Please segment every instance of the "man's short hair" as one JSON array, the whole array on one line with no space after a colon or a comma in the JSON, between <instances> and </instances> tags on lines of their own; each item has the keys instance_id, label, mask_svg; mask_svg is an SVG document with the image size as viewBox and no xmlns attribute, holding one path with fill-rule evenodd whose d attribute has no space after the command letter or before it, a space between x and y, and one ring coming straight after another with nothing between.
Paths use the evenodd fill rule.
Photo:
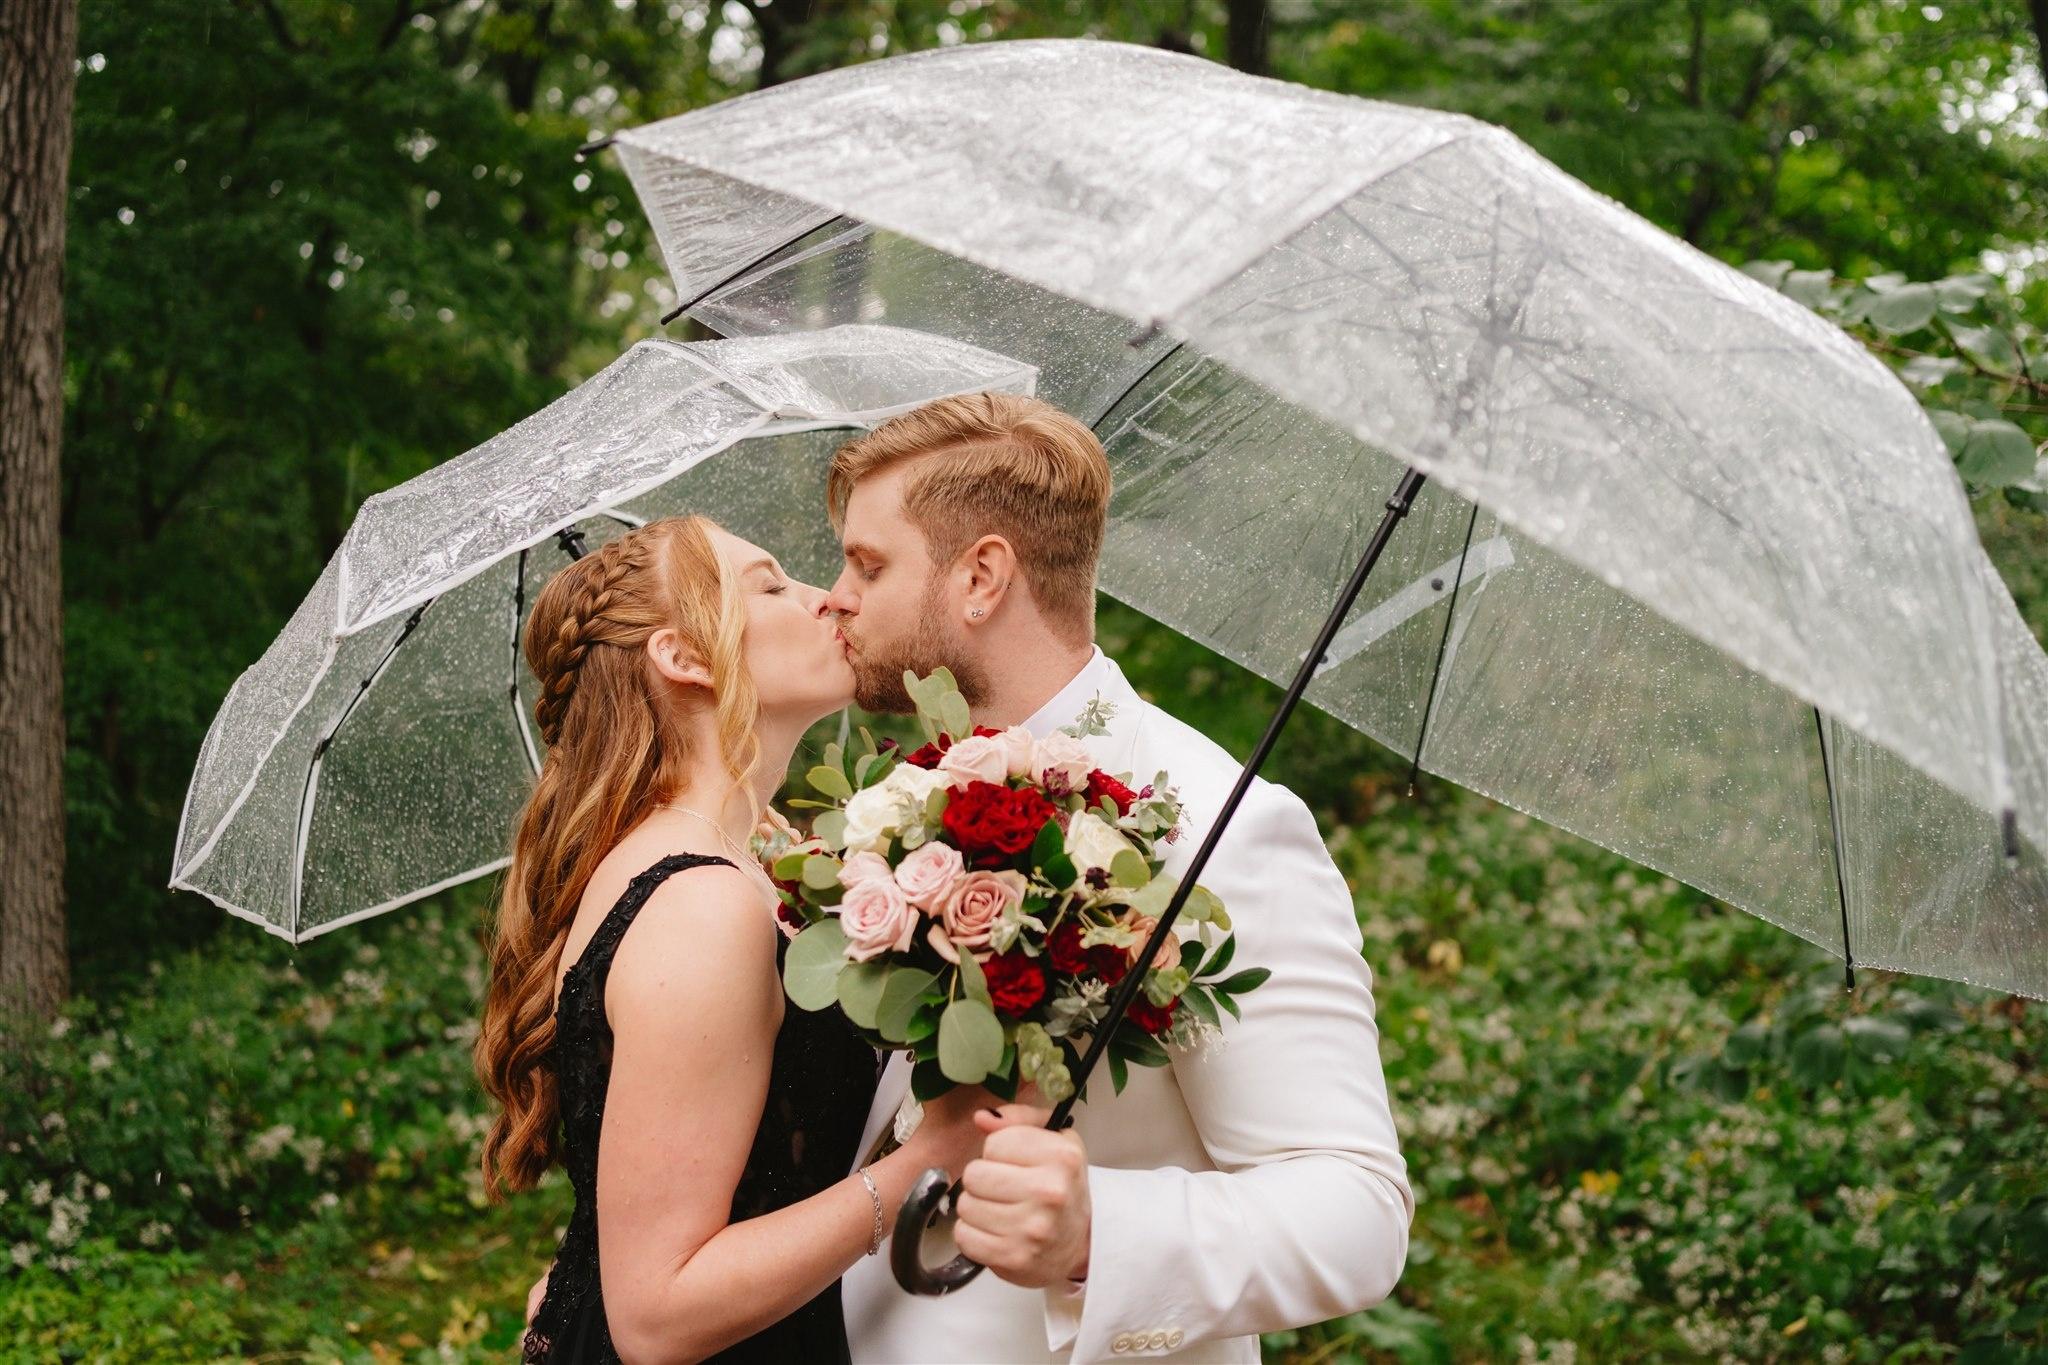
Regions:
<instances>
[{"instance_id":1,"label":"man's short hair","mask_svg":"<svg viewBox=\"0 0 2048 1365\"><path fill-rule=\"evenodd\" d=\"M1058 628L1083 640L1092 638L1095 579L1104 536L1112 480L1103 445L1086 425L1042 399L987 391L937 400L898 416L838 448L826 485L833 526L841 527L854 486L863 479L906 461L917 461L904 486L905 515L925 536L934 564L947 566L980 537L996 533L1011 543L1039 607Z\"/></svg>"}]
</instances>

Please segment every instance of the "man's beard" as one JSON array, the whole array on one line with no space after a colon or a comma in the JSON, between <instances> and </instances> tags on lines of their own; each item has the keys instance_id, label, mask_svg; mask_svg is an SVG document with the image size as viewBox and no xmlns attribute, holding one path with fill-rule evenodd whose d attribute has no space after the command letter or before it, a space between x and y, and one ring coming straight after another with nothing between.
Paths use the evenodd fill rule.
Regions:
<instances>
[{"instance_id":1,"label":"man's beard","mask_svg":"<svg viewBox=\"0 0 2048 1365\"><path fill-rule=\"evenodd\" d=\"M971 707L980 705L988 692L982 668L967 658L962 643L946 629L937 583L930 584L918 609L918 623L905 640L882 652L864 643L857 622L842 622L841 631L854 646L848 657L855 676L855 704L867 711L888 714L913 714L917 707L903 685L906 670L922 677L943 666L951 670L962 697Z\"/></svg>"}]
</instances>

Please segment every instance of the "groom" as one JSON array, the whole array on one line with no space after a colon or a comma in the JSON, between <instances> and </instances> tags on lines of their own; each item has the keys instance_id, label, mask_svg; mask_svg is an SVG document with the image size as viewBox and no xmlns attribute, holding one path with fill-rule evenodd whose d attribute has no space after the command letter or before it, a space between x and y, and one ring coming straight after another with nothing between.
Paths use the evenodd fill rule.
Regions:
<instances>
[{"instance_id":1,"label":"groom","mask_svg":"<svg viewBox=\"0 0 2048 1365\"><path fill-rule=\"evenodd\" d=\"M984 1115L985 1153L964 1170L957 1245L992 1271L945 1298L911 1297L892 1281L885 1256L862 1259L843 1279L843 1305L855 1362L1058 1362L1128 1358L1259 1361L1258 1333L1340 1317L1386 1298L1402 1270L1413 1204L1383 1082L1370 981L1349 893L1302 801L1263 779L1253 785L1201 878L1228 908L1237 939L1234 967L1265 966L1273 973L1215 1039L1159 1069L1133 1067L1121 1096L1098 1073L1068 1132L1044 1132L1048 1111L1015 1104ZM845 563L830 596L866 709L909 712L902 674L949 667L980 725L1022 725L1042 737L1093 706L1108 731L1087 741L1099 768L1143 782L1166 770L1185 801L1184 829L1165 866L1179 873L1236 779L1241 766L1207 738L1141 698L1093 641L1094 587L1112 481L1103 448L1084 424L1038 399L988 393L943 399L891 420L836 452L827 492ZM910 1074L902 1054L891 1057L868 1121L862 1157L889 1138Z\"/></svg>"}]
</instances>

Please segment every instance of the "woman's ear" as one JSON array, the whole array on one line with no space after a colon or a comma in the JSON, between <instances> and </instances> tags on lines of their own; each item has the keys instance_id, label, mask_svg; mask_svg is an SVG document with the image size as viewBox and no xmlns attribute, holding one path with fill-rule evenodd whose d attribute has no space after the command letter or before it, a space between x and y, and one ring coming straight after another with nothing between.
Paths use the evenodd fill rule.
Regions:
<instances>
[{"instance_id":1,"label":"woman's ear","mask_svg":"<svg viewBox=\"0 0 2048 1365\"><path fill-rule=\"evenodd\" d=\"M646 648L649 658L662 677L675 684L700 687L708 691L714 686L708 665L683 640L679 632L672 628L665 628L654 632L648 637Z\"/></svg>"}]
</instances>

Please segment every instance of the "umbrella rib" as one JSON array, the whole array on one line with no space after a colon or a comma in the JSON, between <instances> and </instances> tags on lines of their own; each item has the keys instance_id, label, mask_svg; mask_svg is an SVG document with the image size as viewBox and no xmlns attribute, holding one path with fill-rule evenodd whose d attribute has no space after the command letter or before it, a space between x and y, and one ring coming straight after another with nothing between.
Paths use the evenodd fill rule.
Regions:
<instances>
[{"instance_id":1,"label":"umbrella rib","mask_svg":"<svg viewBox=\"0 0 2048 1365\"><path fill-rule=\"evenodd\" d=\"M294 837L290 907L292 939L297 941L302 902L304 867L315 791L324 757L342 726L395 655L400 645L411 635L434 600L430 598L417 606L368 675L364 678L325 733L315 744L302 789Z\"/></svg>"},{"instance_id":2,"label":"umbrella rib","mask_svg":"<svg viewBox=\"0 0 2048 1365\"><path fill-rule=\"evenodd\" d=\"M1837 886L1847 989L1853 991L1855 984L1854 962L1851 947L1845 883L1842 858L1840 821L1832 778L1831 756L1827 741L1824 718L1818 706L1812 706L1820 746L1823 774L1829 809L1830 837Z\"/></svg>"},{"instance_id":3,"label":"umbrella rib","mask_svg":"<svg viewBox=\"0 0 2048 1365\"><path fill-rule=\"evenodd\" d=\"M1124 401L1128 398L1165 363L1185 347L1186 341L1178 341L1165 350L1139 373L1111 402L1104 406L1099 416L1090 424L1091 428L1098 427L1112 416Z\"/></svg>"},{"instance_id":4,"label":"umbrella rib","mask_svg":"<svg viewBox=\"0 0 2048 1365\"><path fill-rule=\"evenodd\" d=\"M718 292L763 266L782 252L820 229L845 219L847 215L841 213L806 227L801 231L781 242L662 315L660 322L665 326Z\"/></svg>"},{"instance_id":5,"label":"umbrella rib","mask_svg":"<svg viewBox=\"0 0 2048 1365\"><path fill-rule=\"evenodd\" d=\"M1426 696L1421 724L1412 759L1408 785L1409 795L1414 795L1420 764L1420 760L1437 693L1448 642L1455 617L1455 609L1476 522L1478 504L1473 502L1457 568L1454 573L1443 632L1440 639Z\"/></svg>"},{"instance_id":6,"label":"umbrella rib","mask_svg":"<svg viewBox=\"0 0 2048 1365\"><path fill-rule=\"evenodd\" d=\"M515 570L511 641L511 662L508 694L525 755L534 774L539 775L541 764L520 698L518 686L525 602L524 595L524 579L528 551L523 549L519 552Z\"/></svg>"}]
</instances>

